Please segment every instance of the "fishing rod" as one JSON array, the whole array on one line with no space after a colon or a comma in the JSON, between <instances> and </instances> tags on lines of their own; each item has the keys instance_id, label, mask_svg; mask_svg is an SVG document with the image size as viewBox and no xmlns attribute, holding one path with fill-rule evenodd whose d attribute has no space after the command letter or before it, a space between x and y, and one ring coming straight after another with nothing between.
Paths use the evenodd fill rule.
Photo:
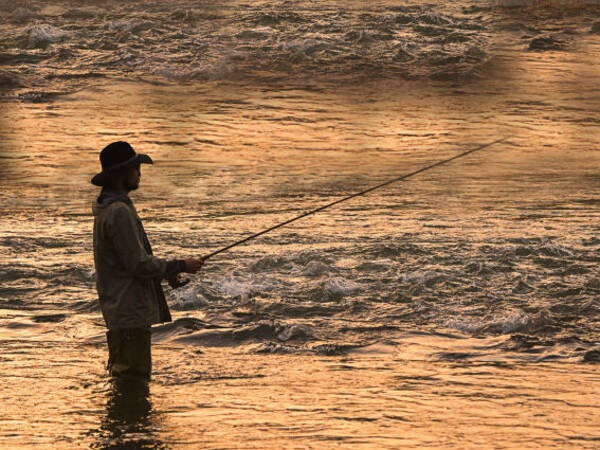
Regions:
<instances>
[{"instance_id":1,"label":"fishing rod","mask_svg":"<svg viewBox=\"0 0 600 450\"><path fill-rule=\"evenodd\" d=\"M266 229L211 253L201 258L205 261L219 254L274 230L308 216L324 210L338 204L359 196L364 195L375 190L403 180L439 166L443 165L493 145L505 141L509 136L484 144L449 158L419 169L412 172L377 185L356 193L324 205Z\"/></svg>"}]
</instances>

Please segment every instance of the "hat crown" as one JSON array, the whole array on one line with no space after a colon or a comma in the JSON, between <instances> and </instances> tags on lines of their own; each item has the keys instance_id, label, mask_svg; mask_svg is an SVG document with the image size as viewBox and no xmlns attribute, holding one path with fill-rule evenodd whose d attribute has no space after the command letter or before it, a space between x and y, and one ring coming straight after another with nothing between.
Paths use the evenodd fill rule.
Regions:
<instances>
[{"instance_id":1,"label":"hat crown","mask_svg":"<svg viewBox=\"0 0 600 450\"><path fill-rule=\"evenodd\" d=\"M120 164L130 159L136 155L136 153L128 142L119 141L107 145L100 153L100 160L103 171L109 168Z\"/></svg>"}]
</instances>

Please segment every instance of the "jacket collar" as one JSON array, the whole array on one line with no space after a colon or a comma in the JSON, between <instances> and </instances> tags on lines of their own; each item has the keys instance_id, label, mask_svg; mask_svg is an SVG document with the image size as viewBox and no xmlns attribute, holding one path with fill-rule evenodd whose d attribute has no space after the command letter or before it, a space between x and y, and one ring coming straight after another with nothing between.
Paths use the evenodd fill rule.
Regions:
<instances>
[{"instance_id":1,"label":"jacket collar","mask_svg":"<svg viewBox=\"0 0 600 450\"><path fill-rule=\"evenodd\" d=\"M101 193L97 199L97 204L107 205L119 201L123 202L129 205L133 204L130 198L125 194L120 193L112 191L107 189L103 189Z\"/></svg>"}]
</instances>

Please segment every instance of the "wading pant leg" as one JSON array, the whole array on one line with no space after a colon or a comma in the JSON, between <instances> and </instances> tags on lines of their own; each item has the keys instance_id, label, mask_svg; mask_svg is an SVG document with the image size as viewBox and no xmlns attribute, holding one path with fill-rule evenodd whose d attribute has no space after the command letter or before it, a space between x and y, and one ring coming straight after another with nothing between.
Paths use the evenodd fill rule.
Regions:
<instances>
[{"instance_id":1,"label":"wading pant leg","mask_svg":"<svg viewBox=\"0 0 600 450\"><path fill-rule=\"evenodd\" d=\"M110 330L106 332L109 352L109 358L107 367L111 376L122 378L137 378L150 379L151 373L151 332L142 328L132 328L128 329L122 329Z\"/></svg>"}]
</instances>

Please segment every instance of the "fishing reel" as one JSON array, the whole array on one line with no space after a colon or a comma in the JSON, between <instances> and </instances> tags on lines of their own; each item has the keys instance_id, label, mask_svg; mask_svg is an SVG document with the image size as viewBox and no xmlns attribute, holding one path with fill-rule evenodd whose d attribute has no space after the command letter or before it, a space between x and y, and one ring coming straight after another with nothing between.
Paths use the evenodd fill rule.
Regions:
<instances>
[{"instance_id":1,"label":"fishing reel","mask_svg":"<svg viewBox=\"0 0 600 450\"><path fill-rule=\"evenodd\" d=\"M185 286L190 283L191 279L187 277L181 278L177 275L167 280L169 284L172 289L177 289L182 287Z\"/></svg>"}]
</instances>

